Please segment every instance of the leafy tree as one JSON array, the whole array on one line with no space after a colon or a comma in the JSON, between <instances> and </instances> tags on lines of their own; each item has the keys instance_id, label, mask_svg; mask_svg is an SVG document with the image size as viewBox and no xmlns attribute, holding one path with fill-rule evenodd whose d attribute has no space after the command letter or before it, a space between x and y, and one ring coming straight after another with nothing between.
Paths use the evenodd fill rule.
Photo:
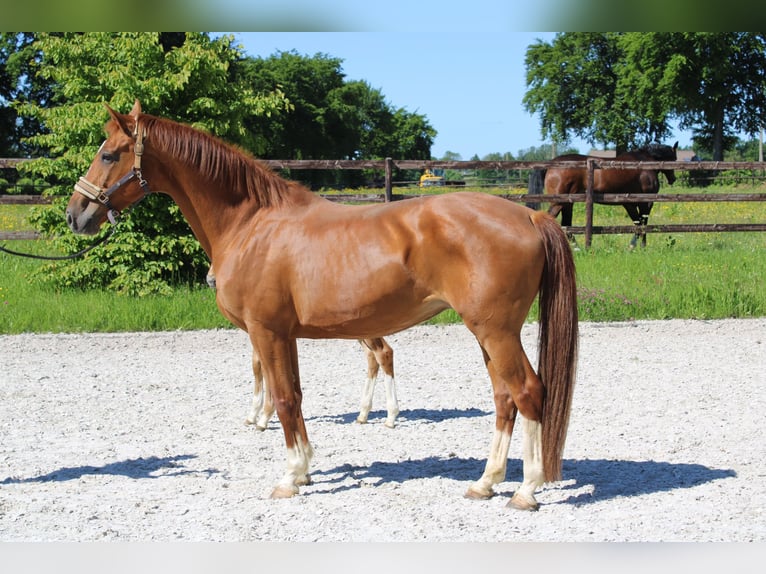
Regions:
<instances>
[{"instance_id":1,"label":"leafy tree","mask_svg":"<svg viewBox=\"0 0 766 574\"><path fill-rule=\"evenodd\" d=\"M267 58L248 59L244 64L246 77L256 90L279 85L294 107L287 115L253 117L248 120L248 130L261 135L254 151L259 157L281 159L381 159L385 157L405 157L409 159L427 159L436 133L424 116L393 108L385 99L382 93L363 81L347 81L342 70L342 60L323 54L308 57L292 51L278 53ZM331 185L357 185L370 175L352 171L340 172L295 170L290 176L304 181L314 188Z\"/></svg>"},{"instance_id":2,"label":"leafy tree","mask_svg":"<svg viewBox=\"0 0 766 574\"><path fill-rule=\"evenodd\" d=\"M28 137L24 142L44 150L44 156L22 165L27 171L57 182L50 191L51 195L71 195L73 183L85 173L103 138L103 125L108 116L102 104L108 103L117 110L128 110L137 97L146 112L171 118L204 129L235 143L247 144L250 137L244 126L246 119L285 109L287 102L283 94L274 88L257 93L240 81L242 54L234 48L232 37L211 38L206 34L119 33L51 34L37 34L32 46L40 58L36 73L53 87L49 102L17 101L14 106L22 117L35 119L45 128L38 134ZM206 257L174 203L165 196L156 193L123 217L120 230L108 243L73 263L55 263L42 268L37 277L50 279L60 285L86 287L102 286L133 294L166 291L172 281L200 281L207 267ZM62 252L79 250L90 241L70 233L64 223L63 213L66 200L57 200L51 207L40 210L34 220L41 232L54 236Z\"/></svg>"},{"instance_id":3,"label":"leafy tree","mask_svg":"<svg viewBox=\"0 0 766 574\"><path fill-rule=\"evenodd\" d=\"M32 44L34 40L34 33L0 33L0 157L26 157L39 155L41 151L24 142L24 138L39 132L41 128L40 123L31 118L20 117L10 102L34 101L44 103L50 100L51 94L50 82L37 76L36 71L39 61L38 55Z\"/></svg>"},{"instance_id":4,"label":"leafy tree","mask_svg":"<svg viewBox=\"0 0 766 574\"><path fill-rule=\"evenodd\" d=\"M736 133L741 132L754 136L766 122L766 33L724 32L720 33L673 33L667 38L647 33L645 44L669 43L674 55L667 85L671 93L667 97L674 102L674 111L679 118L681 127L693 129L700 146L712 150L713 160L723 160L725 149L729 149L737 142Z\"/></svg>"},{"instance_id":5,"label":"leafy tree","mask_svg":"<svg viewBox=\"0 0 766 574\"><path fill-rule=\"evenodd\" d=\"M559 33L551 44L539 41L528 48L525 60L528 90L523 100L527 111L540 114L542 135L558 143L566 142L571 135L576 135L592 143L615 144L618 151L657 140L664 141L670 134L670 119L679 119L681 128L692 128L699 146L712 149L713 159L722 160L724 150L735 143L734 134L740 131L753 135L766 121L766 36L762 33L632 33Z\"/></svg>"},{"instance_id":6,"label":"leafy tree","mask_svg":"<svg viewBox=\"0 0 766 574\"><path fill-rule=\"evenodd\" d=\"M571 136L575 135L590 142L616 142L618 146L627 147L632 136L626 132L623 104L617 98L618 67L621 56L618 40L619 33L561 33L556 36L551 44L539 40L528 48L525 57L528 90L523 99L523 105L531 113L539 113L541 121L541 134L544 139L551 139L558 144L568 143Z\"/></svg>"},{"instance_id":7,"label":"leafy tree","mask_svg":"<svg viewBox=\"0 0 766 574\"><path fill-rule=\"evenodd\" d=\"M534 146L520 150L517 155L519 161L547 161L559 155L570 154L575 154L580 153L578 149L570 146L560 149L549 144L544 144L540 146Z\"/></svg>"}]
</instances>

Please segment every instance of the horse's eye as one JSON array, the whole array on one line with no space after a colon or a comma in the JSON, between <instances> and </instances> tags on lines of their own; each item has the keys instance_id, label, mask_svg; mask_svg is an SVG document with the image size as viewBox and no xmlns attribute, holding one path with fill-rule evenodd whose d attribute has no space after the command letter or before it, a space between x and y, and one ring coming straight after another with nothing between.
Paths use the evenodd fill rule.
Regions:
<instances>
[{"instance_id":1,"label":"horse's eye","mask_svg":"<svg viewBox=\"0 0 766 574\"><path fill-rule=\"evenodd\" d=\"M115 154L108 152L103 152L101 156L102 162L109 164L113 163L117 160L117 156Z\"/></svg>"}]
</instances>

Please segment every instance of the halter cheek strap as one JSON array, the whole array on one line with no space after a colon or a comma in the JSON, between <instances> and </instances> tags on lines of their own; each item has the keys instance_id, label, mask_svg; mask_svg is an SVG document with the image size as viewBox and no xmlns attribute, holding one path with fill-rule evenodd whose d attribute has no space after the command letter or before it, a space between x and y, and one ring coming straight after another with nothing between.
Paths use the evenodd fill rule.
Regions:
<instances>
[{"instance_id":1,"label":"halter cheek strap","mask_svg":"<svg viewBox=\"0 0 766 574\"><path fill-rule=\"evenodd\" d=\"M143 177L141 167L141 161L144 150L143 139L145 135L143 130L139 130L137 123L136 125L136 141L134 147L134 164L133 169L108 188L105 188L92 183L84 177L80 177L78 181L74 186L74 189L92 201L98 202L107 207L108 211L107 217L112 225L116 224L116 220L120 213L111 203L110 198L116 191L134 179L137 179L145 195L141 199L150 193L148 183Z\"/></svg>"}]
</instances>

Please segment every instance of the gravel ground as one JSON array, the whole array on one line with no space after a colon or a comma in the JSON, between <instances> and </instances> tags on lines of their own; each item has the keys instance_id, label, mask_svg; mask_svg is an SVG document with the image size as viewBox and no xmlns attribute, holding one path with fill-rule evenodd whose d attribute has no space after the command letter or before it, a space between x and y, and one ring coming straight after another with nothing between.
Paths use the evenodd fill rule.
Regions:
<instances>
[{"instance_id":1,"label":"gravel ground","mask_svg":"<svg viewBox=\"0 0 766 574\"><path fill-rule=\"evenodd\" d=\"M395 429L385 428L383 384L379 384L369 424L354 423L366 363L360 347L352 341L299 341L305 415L315 452L311 484L290 500L269 500L268 495L286 467L283 435L275 419L264 433L244 425L251 394L250 349L245 333L232 330L150 333L0 336L0 541L477 541L766 541L766 448L762 433L766 406L766 319L747 320L637 322L581 325L581 355L562 480L538 490L539 513L522 513L505 508L521 477L520 428L512 439L507 478L489 502L463 499L464 490L482 474L494 422L491 389L477 344L463 326L418 327L387 338L394 349L401 414ZM523 340L534 365L536 324L525 326Z\"/></svg>"}]
</instances>

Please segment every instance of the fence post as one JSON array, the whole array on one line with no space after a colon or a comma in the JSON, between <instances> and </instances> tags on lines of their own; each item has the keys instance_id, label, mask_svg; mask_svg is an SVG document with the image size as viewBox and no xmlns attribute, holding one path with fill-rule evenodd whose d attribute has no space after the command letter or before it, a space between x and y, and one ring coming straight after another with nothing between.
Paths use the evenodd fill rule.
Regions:
<instances>
[{"instance_id":1,"label":"fence post","mask_svg":"<svg viewBox=\"0 0 766 574\"><path fill-rule=\"evenodd\" d=\"M392 202L392 170L393 162L392 158L388 157L385 160L385 202Z\"/></svg>"},{"instance_id":2,"label":"fence post","mask_svg":"<svg viewBox=\"0 0 766 574\"><path fill-rule=\"evenodd\" d=\"M585 206L586 210L585 237L585 245L586 249L591 247L593 231L593 195L595 160L591 158L587 158L587 175L586 198Z\"/></svg>"}]
</instances>

